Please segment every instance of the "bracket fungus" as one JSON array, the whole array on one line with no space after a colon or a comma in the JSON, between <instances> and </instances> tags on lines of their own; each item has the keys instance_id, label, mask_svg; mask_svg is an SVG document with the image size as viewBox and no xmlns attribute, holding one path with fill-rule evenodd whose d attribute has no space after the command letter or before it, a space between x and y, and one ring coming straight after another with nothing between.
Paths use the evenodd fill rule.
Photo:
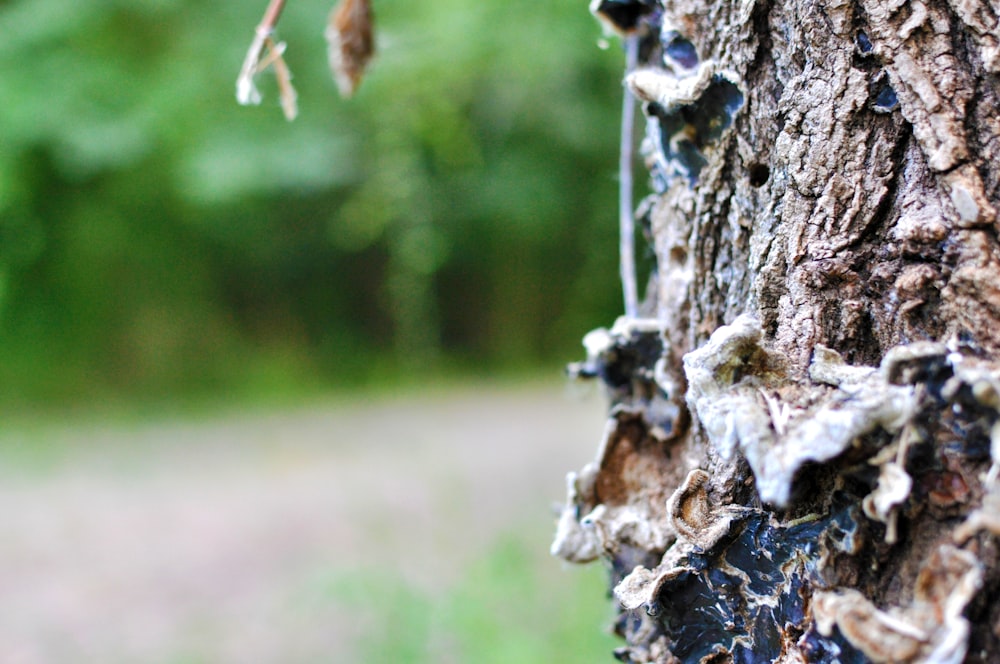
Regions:
<instances>
[{"instance_id":1,"label":"bracket fungus","mask_svg":"<svg viewBox=\"0 0 1000 664\"><path fill-rule=\"evenodd\" d=\"M704 152L720 139L724 131L731 126L736 112L744 105L744 93L740 90L738 77L731 73L718 71L715 63L709 60L696 66L697 58L684 48L679 48L665 61L672 65L671 70L659 68L641 68L629 74L625 80L627 88L643 103L647 118L647 141L644 145L644 151L654 167L654 181L667 183L677 176L684 176L693 186L707 161Z\"/></svg>"},{"instance_id":2,"label":"bracket fungus","mask_svg":"<svg viewBox=\"0 0 1000 664\"><path fill-rule=\"evenodd\" d=\"M858 590L819 591L814 598L814 613L818 632L830 637L836 628L850 644L860 651L872 662L903 664L922 662L929 664L961 664L965 658L970 625L962 613L982 585L981 565L974 555L944 543L933 551L917 576L912 603L905 608L897 607L886 611L879 609Z\"/></svg>"},{"instance_id":3,"label":"bracket fungus","mask_svg":"<svg viewBox=\"0 0 1000 664\"><path fill-rule=\"evenodd\" d=\"M799 390L793 401L786 400L778 407L772 399L761 399L761 388L780 390L788 387L788 379L781 374L780 361L760 345L761 331L758 321L748 316L740 316L731 325L720 327L703 347L684 356L684 367L689 387L687 399L712 444L724 459L730 459L737 450L752 467L761 501L781 507L789 502L794 476L803 465L830 460L840 455L860 436L879 428L895 433L913 414L916 403L912 387L891 385L883 373L874 369L847 367L833 350L818 347L810 368L811 377L836 389L829 389L821 384L810 390Z\"/></svg>"},{"instance_id":4,"label":"bracket fungus","mask_svg":"<svg viewBox=\"0 0 1000 664\"><path fill-rule=\"evenodd\" d=\"M623 613L617 629L629 642L615 656L628 662L881 662L959 664L968 651L971 632L967 615L977 596L986 582L984 567L972 551L987 549L1000 560L1000 550L985 539L1000 536L1000 481L1000 367L945 344L917 343L892 348L878 368L849 365L830 348L817 347L806 380L792 378L784 361L768 348L756 318L742 315L714 332L703 346L683 356L687 407L707 446L685 444L656 424L668 396L656 384L669 350L653 323L622 323L588 337L589 360L573 368L576 376L602 378L612 397L611 415L594 463L569 476L568 500L560 519L553 554L577 563L603 558L611 565L614 593ZM900 546L924 550L919 569L892 571L887 553ZM925 519L935 509L967 514L945 531ZM897 604L879 609L870 593L878 589ZM946 449L930 445L935 430L948 432ZM983 478L982 491L969 490L977 473Z\"/></svg>"}]
</instances>

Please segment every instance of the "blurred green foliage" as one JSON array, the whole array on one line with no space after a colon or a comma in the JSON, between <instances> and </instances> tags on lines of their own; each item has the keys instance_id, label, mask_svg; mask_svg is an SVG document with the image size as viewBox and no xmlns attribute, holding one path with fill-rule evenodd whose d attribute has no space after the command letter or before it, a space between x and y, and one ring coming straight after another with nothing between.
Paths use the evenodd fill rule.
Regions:
<instances>
[{"instance_id":1,"label":"blurred green foliage","mask_svg":"<svg viewBox=\"0 0 1000 664\"><path fill-rule=\"evenodd\" d=\"M621 53L596 48L599 30L582 0L375 1L379 52L355 99L340 101L327 69L323 32L330 0L291 0L278 27L299 94L300 117L290 125L282 118L273 79L262 76L263 106L243 109L233 100L236 74L266 1L198 3L183 0L8 0L0 5L0 370L0 406L73 402L116 396L250 390L283 385L349 385L407 371L527 365L575 358L581 333L614 317L618 306L614 199Z\"/></svg>"},{"instance_id":2,"label":"blurred green foliage","mask_svg":"<svg viewBox=\"0 0 1000 664\"><path fill-rule=\"evenodd\" d=\"M609 632L614 616L610 601L600 601L601 594L607 592L607 572L599 566L562 570L553 558L540 559L538 544L509 535L496 542L493 549L462 576L457 584L447 585L433 592L415 586L391 571L381 569L344 571L317 585L331 600L343 604L354 616L358 660L371 664L416 664L446 662L475 662L483 664L550 664L554 662L593 662L610 660L612 650L622 644Z\"/></svg>"}]
</instances>

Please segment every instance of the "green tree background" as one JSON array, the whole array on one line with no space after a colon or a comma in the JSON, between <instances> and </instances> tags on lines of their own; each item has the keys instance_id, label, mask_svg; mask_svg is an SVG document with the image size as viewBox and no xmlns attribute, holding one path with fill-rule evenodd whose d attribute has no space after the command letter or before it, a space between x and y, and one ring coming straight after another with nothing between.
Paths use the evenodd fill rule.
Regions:
<instances>
[{"instance_id":1,"label":"green tree background","mask_svg":"<svg viewBox=\"0 0 1000 664\"><path fill-rule=\"evenodd\" d=\"M295 0L287 5L279 29L300 97L300 117L291 125L283 120L273 82L265 77L263 106L241 109L234 100L235 77L265 3L168 0L7 0L0 8L0 407L86 402L107 398L350 386L430 371L442 373L553 365L576 357L581 332L612 319L618 310L615 205L620 52L578 46L597 42L601 33L580 0L375 1L379 53L356 98L342 102L328 73L322 32L330 7L326 0Z\"/></svg>"}]
</instances>

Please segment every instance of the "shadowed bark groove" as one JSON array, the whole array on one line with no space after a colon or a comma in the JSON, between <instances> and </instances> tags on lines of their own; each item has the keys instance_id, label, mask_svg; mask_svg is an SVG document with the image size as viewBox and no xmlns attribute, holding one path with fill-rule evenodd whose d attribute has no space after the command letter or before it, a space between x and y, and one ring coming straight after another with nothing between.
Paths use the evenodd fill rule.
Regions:
<instances>
[{"instance_id":1,"label":"shadowed bark groove","mask_svg":"<svg viewBox=\"0 0 1000 664\"><path fill-rule=\"evenodd\" d=\"M573 562L607 561L621 614L615 628L625 641L615 656L625 662L1000 662L1000 547L1000 244L997 237L1000 192L1000 4L983 0L805 1L597 0L595 10L641 36L641 66L626 77L627 90L642 102L647 126L643 152L653 191L636 213L649 230L657 262L640 319L623 319L586 337L587 360L574 367L577 375L598 377L607 385L611 405L607 429L594 463L568 476L568 495L552 552Z\"/></svg>"}]
</instances>

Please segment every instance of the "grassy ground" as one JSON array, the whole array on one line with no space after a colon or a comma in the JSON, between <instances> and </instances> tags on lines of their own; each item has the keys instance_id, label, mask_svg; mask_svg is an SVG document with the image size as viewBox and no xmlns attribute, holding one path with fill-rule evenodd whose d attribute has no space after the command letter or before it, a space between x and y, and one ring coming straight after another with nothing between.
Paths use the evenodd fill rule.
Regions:
<instances>
[{"instance_id":1,"label":"grassy ground","mask_svg":"<svg viewBox=\"0 0 1000 664\"><path fill-rule=\"evenodd\" d=\"M614 640L604 633L611 611L602 568L568 569L546 555L553 524L550 504L561 499L564 472L583 465L593 453L604 422L600 398L571 399L560 384L519 387L474 387L353 401L315 402L304 408L179 419L128 420L106 425L92 419L9 428L0 438L0 662L110 663L501 662L608 661Z\"/></svg>"}]
</instances>

